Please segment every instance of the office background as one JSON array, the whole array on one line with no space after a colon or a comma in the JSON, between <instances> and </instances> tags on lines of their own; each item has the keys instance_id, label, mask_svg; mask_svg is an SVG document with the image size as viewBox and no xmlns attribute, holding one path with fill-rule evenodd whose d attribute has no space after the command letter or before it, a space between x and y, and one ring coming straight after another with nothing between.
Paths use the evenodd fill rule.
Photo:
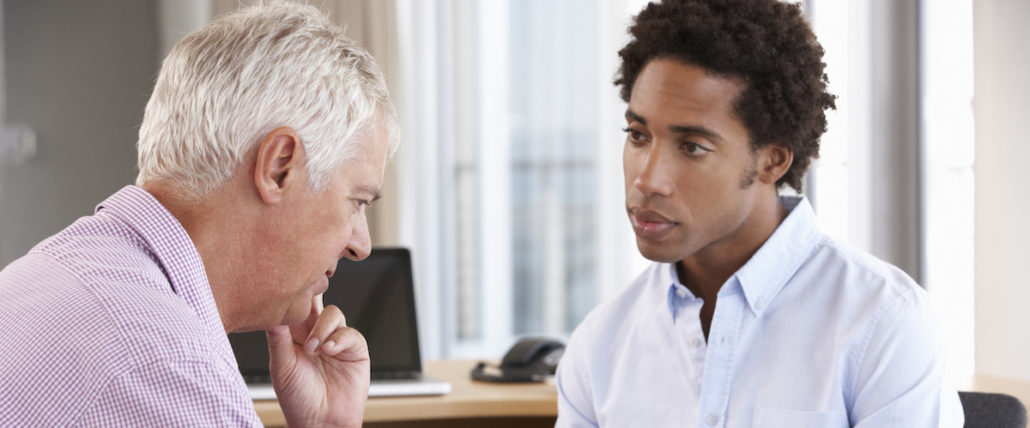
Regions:
<instances>
[{"instance_id":1,"label":"office background","mask_svg":"<svg viewBox=\"0 0 1030 428\"><path fill-rule=\"evenodd\" d=\"M627 22L642 1L315 0L376 56L387 75L404 124L403 144L387 173L386 198L373 209L373 238L376 243L408 245L415 251L423 341L429 358L499 355L520 334L566 335L592 306L627 283L642 265L622 210L621 133L623 106L611 84ZM826 230L902 267L927 287L937 304L944 342L956 371L1030 380L1030 334L1021 327L1030 323L1024 302L1030 300L1030 230L1021 218L1030 206L1027 138L1021 126L1030 116L1030 52L1025 47L1030 5L1020 0L971 1L811 0L804 5L827 52L831 84L841 98L806 186ZM6 264L81 215L88 215L99 201L134 179L136 129L163 55L177 38L236 5L232 0L61 1L57 0L6 0L2 3L4 122L36 131L36 152L26 160L0 159L0 264Z\"/></svg>"}]
</instances>

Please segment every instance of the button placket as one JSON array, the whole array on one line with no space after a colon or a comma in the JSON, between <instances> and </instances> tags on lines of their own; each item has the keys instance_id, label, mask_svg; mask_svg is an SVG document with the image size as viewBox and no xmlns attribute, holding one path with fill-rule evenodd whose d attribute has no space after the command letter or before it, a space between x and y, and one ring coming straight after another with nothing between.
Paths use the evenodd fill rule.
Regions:
<instances>
[{"instance_id":1,"label":"button placket","mask_svg":"<svg viewBox=\"0 0 1030 428\"><path fill-rule=\"evenodd\" d=\"M690 366L689 372L695 382L699 393L703 374L705 361L705 345L699 319L702 302L698 299L691 299L689 292L685 288L677 287L676 294L677 298L681 293L686 296L677 302L680 309L677 318L683 321L677 323L676 329L680 338L681 349L687 358L682 361Z\"/></svg>"}]
</instances>

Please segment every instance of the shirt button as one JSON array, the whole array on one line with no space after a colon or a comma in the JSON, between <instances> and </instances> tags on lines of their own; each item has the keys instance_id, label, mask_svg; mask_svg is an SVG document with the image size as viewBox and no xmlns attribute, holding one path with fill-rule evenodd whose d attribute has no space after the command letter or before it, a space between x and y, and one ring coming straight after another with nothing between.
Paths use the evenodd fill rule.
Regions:
<instances>
[{"instance_id":1,"label":"shirt button","mask_svg":"<svg viewBox=\"0 0 1030 428\"><path fill-rule=\"evenodd\" d=\"M713 426L719 423L719 417L715 415L708 415L705 419L705 423L710 426Z\"/></svg>"},{"instance_id":2,"label":"shirt button","mask_svg":"<svg viewBox=\"0 0 1030 428\"><path fill-rule=\"evenodd\" d=\"M688 298L687 297L687 292L685 289L679 288L681 289L677 289L676 294L682 299Z\"/></svg>"},{"instance_id":3,"label":"shirt button","mask_svg":"<svg viewBox=\"0 0 1030 428\"><path fill-rule=\"evenodd\" d=\"M760 301L755 303L755 308L760 311L764 309L764 305L765 306L763 302Z\"/></svg>"},{"instance_id":4,"label":"shirt button","mask_svg":"<svg viewBox=\"0 0 1030 428\"><path fill-rule=\"evenodd\" d=\"M698 347L700 344L700 340L696 337L692 337L694 338L690 338L688 342L691 347Z\"/></svg>"}]
</instances>

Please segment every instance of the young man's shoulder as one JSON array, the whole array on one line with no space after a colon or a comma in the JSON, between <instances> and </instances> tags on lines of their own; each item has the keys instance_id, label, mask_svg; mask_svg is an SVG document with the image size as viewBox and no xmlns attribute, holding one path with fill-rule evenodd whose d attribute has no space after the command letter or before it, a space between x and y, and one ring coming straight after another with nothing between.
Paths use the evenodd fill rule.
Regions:
<instances>
[{"instance_id":1,"label":"young man's shoulder","mask_svg":"<svg viewBox=\"0 0 1030 428\"><path fill-rule=\"evenodd\" d=\"M908 300L920 300L925 298L925 291L908 273L896 266L875 256L864 250L850 244L826 237L816 247L809 258L799 269L799 274L820 275L830 282L844 288L852 294L861 294L886 297L891 296Z\"/></svg>"},{"instance_id":2,"label":"young man's shoulder","mask_svg":"<svg viewBox=\"0 0 1030 428\"><path fill-rule=\"evenodd\" d=\"M589 347L600 341L607 341L614 335L627 334L638 325L641 318L652 314L662 303L669 284L664 287L656 282L655 278L660 275L662 269L668 268L667 264L653 262L624 288L615 294L607 298L590 311L580 324L576 328L570 340Z\"/></svg>"}]
</instances>

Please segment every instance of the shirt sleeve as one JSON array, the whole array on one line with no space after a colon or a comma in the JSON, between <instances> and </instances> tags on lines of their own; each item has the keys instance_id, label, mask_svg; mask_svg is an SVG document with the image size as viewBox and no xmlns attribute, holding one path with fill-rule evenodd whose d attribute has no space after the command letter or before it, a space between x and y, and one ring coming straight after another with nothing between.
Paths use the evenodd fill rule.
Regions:
<instances>
[{"instance_id":1,"label":"shirt sleeve","mask_svg":"<svg viewBox=\"0 0 1030 428\"><path fill-rule=\"evenodd\" d=\"M964 418L958 395L948 379L949 374L940 352L931 310L922 295L901 297L886 309L871 331L869 343L856 371L854 401L850 417L852 425L860 428L883 427L962 427Z\"/></svg>"},{"instance_id":2,"label":"shirt sleeve","mask_svg":"<svg viewBox=\"0 0 1030 428\"><path fill-rule=\"evenodd\" d=\"M583 362L579 357L578 351L582 344L578 343L574 334L560 362L556 375L556 383L558 399L558 415L555 428L594 428L599 427L594 411L590 390L589 380Z\"/></svg>"},{"instance_id":3,"label":"shirt sleeve","mask_svg":"<svg viewBox=\"0 0 1030 428\"><path fill-rule=\"evenodd\" d=\"M78 426L89 427L127 426L254 427L262 426L244 386L236 373L227 373L224 368L205 361L158 361L124 374L113 380L81 417Z\"/></svg>"}]
</instances>

